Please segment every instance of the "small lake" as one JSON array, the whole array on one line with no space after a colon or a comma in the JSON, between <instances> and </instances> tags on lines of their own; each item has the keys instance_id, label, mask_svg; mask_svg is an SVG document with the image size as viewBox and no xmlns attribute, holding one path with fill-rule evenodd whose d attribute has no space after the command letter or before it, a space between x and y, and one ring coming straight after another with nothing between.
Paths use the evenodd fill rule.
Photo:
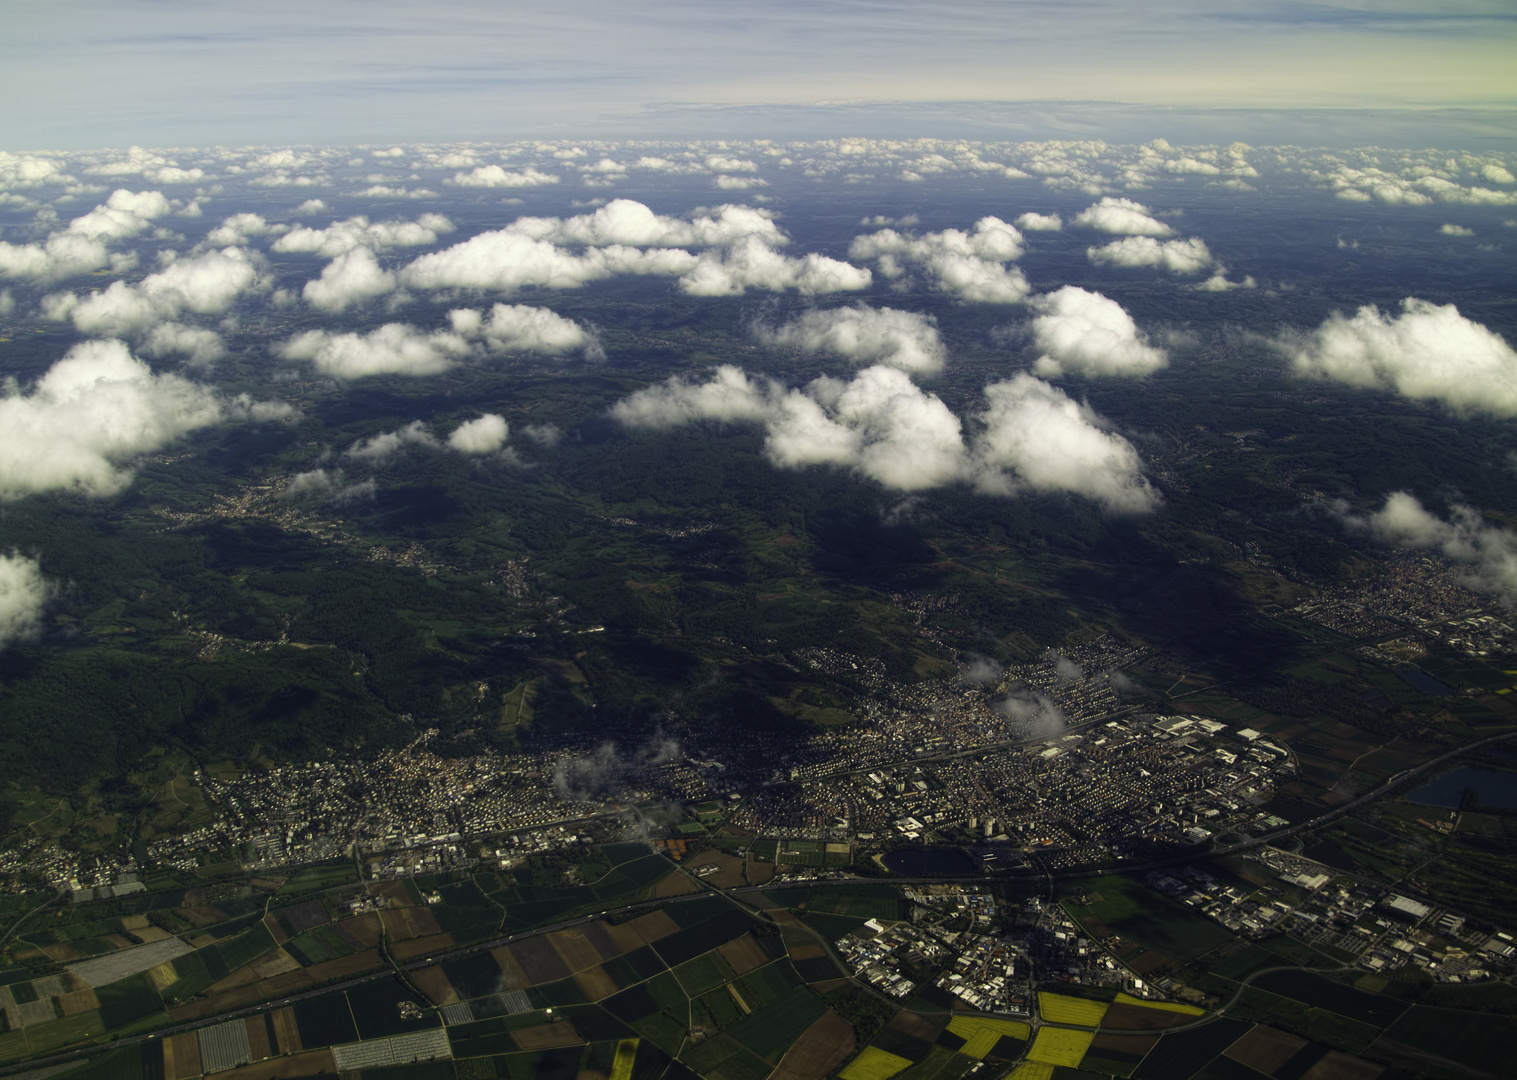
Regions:
<instances>
[{"instance_id":1,"label":"small lake","mask_svg":"<svg viewBox=\"0 0 1517 1080\"><path fill-rule=\"evenodd\" d=\"M903 848L890 852L883 857L884 864L893 872L909 877L965 876L978 874L978 865L961 851L954 849Z\"/></svg>"},{"instance_id":2,"label":"small lake","mask_svg":"<svg viewBox=\"0 0 1517 1080\"><path fill-rule=\"evenodd\" d=\"M1458 769L1439 777L1408 795L1408 801L1422 805L1455 808L1460 806L1464 790L1473 788L1485 806L1497 809L1517 809L1517 773L1465 767Z\"/></svg>"}]
</instances>

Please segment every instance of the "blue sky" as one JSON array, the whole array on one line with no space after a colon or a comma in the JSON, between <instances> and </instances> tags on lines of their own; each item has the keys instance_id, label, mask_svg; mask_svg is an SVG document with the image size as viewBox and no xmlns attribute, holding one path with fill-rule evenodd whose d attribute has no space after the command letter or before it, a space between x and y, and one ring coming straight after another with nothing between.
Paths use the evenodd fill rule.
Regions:
<instances>
[{"instance_id":1,"label":"blue sky","mask_svg":"<svg viewBox=\"0 0 1517 1080\"><path fill-rule=\"evenodd\" d=\"M1506 0L1452 0L1430 7L1407 2L1313 3L1219 0L1060 0L953 0L928 4L890 0L572 0L550 4L456 0L422 3L387 0L6 0L0 46L0 147L9 149L144 145L331 143L547 137L821 136L853 133L995 137L1213 138L1353 144L1439 141L1480 147L1513 142L1517 97L1517 14Z\"/></svg>"}]
</instances>

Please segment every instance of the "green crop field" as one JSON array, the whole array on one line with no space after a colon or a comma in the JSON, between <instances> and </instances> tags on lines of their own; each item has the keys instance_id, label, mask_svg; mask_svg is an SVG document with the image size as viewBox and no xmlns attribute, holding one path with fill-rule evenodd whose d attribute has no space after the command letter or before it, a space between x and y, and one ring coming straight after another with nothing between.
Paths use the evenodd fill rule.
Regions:
<instances>
[{"instance_id":1,"label":"green crop field","mask_svg":"<svg viewBox=\"0 0 1517 1080\"><path fill-rule=\"evenodd\" d=\"M826 1011L827 1006L813 991L799 986L772 1003L750 1015L740 1018L726 1028L726 1033L762 1057L776 1063L780 1056L806 1029Z\"/></svg>"}]
</instances>

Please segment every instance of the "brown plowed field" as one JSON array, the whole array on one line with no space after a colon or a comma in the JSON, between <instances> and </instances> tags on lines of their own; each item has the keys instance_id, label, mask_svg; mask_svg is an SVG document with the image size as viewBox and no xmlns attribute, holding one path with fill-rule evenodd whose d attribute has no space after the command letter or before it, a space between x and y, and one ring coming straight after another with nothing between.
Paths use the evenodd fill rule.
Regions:
<instances>
[{"instance_id":1,"label":"brown plowed field","mask_svg":"<svg viewBox=\"0 0 1517 1080\"><path fill-rule=\"evenodd\" d=\"M821 1080L828 1076L853 1054L856 1047L855 1029L830 1008L802 1034L784 1055L769 1080Z\"/></svg>"}]
</instances>

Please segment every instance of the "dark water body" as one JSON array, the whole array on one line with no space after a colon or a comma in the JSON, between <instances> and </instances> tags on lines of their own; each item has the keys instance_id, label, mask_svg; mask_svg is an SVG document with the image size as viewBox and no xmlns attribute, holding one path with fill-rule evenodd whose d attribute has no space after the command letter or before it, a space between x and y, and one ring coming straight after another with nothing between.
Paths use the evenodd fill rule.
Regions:
<instances>
[{"instance_id":1,"label":"dark water body","mask_svg":"<svg viewBox=\"0 0 1517 1080\"><path fill-rule=\"evenodd\" d=\"M892 871L908 877L926 877L972 875L978 872L978 866L960 850L905 848L891 852L883 857L884 864Z\"/></svg>"},{"instance_id":2,"label":"dark water body","mask_svg":"<svg viewBox=\"0 0 1517 1080\"><path fill-rule=\"evenodd\" d=\"M1460 806L1464 790L1473 788L1485 806L1497 809L1517 809L1517 773L1465 767L1440 776L1407 796L1409 801L1422 805L1455 808Z\"/></svg>"},{"instance_id":3,"label":"dark water body","mask_svg":"<svg viewBox=\"0 0 1517 1080\"><path fill-rule=\"evenodd\" d=\"M1425 694L1436 696L1446 696L1454 693L1453 688L1423 672L1413 668L1397 669L1397 675L1414 688Z\"/></svg>"}]
</instances>

